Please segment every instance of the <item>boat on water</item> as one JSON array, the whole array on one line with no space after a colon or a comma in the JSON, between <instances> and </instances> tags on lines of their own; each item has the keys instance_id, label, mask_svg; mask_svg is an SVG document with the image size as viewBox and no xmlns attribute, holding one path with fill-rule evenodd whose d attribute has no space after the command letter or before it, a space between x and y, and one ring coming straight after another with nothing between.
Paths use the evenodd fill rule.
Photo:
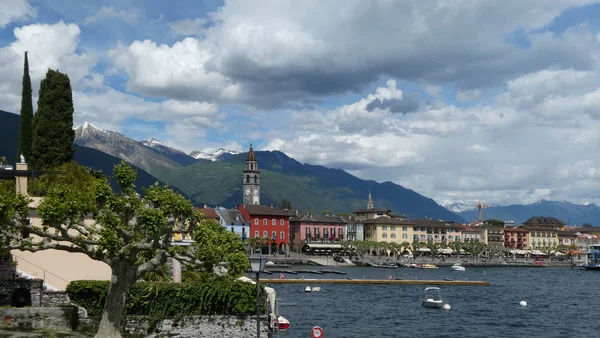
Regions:
<instances>
[{"instance_id":1,"label":"boat on water","mask_svg":"<svg viewBox=\"0 0 600 338\"><path fill-rule=\"evenodd\" d=\"M312 288L310 286L306 286L304 290L304 292L312 292Z\"/></svg>"},{"instance_id":2,"label":"boat on water","mask_svg":"<svg viewBox=\"0 0 600 338\"><path fill-rule=\"evenodd\" d=\"M583 268L589 270L600 270L600 244L595 244L597 245L590 245L587 252L586 259L585 263L580 266Z\"/></svg>"},{"instance_id":3,"label":"boat on water","mask_svg":"<svg viewBox=\"0 0 600 338\"><path fill-rule=\"evenodd\" d=\"M422 264L418 266L418 268L423 269L438 269L438 267L436 265L432 264Z\"/></svg>"},{"instance_id":4,"label":"boat on water","mask_svg":"<svg viewBox=\"0 0 600 338\"><path fill-rule=\"evenodd\" d=\"M463 267L460 263L456 263L454 264L453 264L451 268L453 269L451 270L458 271L464 271L466 270L464 266Z\"/></svg>"},{"instance_id":5,"label":"boat on water","mask_svg":"<svg viewBox=\"0 0 600 338\"><path fill-rule=\"evenodd\" d=\"M425 300L424 300L422 305L427 308L442 308L443 306L443 301L441 297L441 292L440 288L436 287L428 287L424 289L425 293Z\"/></svg>"}]
</instances>

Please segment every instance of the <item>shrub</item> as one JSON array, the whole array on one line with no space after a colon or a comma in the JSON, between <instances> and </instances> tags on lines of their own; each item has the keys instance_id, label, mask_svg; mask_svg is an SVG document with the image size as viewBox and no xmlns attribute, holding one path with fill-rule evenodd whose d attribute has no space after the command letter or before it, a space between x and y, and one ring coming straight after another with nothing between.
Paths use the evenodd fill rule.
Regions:
<instances>
[{"instance_id":1,"label":"shrub","mask_svg":"<svg viewBox=\"0 0 600 338\"><path fill-rule=\"evenodd\" d=\"M136 283L131 290L126 304L124 318L128 316L148 316L150 330L165 319L169 318L177 322L184 316L201 315L251 315L256 313L256 290L254 284L223 278L192 283L182 284L178 283L140 282ZM87 310L90 317L98 322L101 317L109 285L109 281L97 281L81 280L71 282L67 287L67 292L71 301ZM266 294L263 287L260 295L263 313L266 309Z\"/></svg>"}]
</instances>

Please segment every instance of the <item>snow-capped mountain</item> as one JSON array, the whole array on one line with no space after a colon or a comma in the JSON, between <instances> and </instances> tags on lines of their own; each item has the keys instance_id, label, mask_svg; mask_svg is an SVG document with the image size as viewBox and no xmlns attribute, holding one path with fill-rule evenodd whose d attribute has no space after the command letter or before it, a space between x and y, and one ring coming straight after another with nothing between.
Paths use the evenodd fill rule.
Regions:
<instances>
[{"instance_id":1,"label":"snow-capped mountain","mask_svg":"<svg viewBox=\"0 0 600 338\"><path fill-rule=\"evenodd\" d=\"M445 208L451 211L456 213L461 212L477 209L477 202L469 203L458 202L454 202L454 203L444 205Z\"/></svg>"},{"instance_id":2,"label":"snow-capped mountain","mask_svg":"<svg viewBox=\"0 0 600 338\"><path fill-rule=\"evenodd\" d=\"M154 138L149 139L151 140L143 140L139 142L141 144L147 147L151 148L160 153L166 156L177 163L185 166L196 162L196 159L195 159L184 152L178 149L166 145Z\"/></svg>"},{"instance_id":3,"label":"snow-capped mountain","mask_svg":"<svg viewBox=\"0 0 600 338\"><path fill-rule=\"evenodd\" d=\"M210 150L206 149L205 151L193 151L188 155L198 160L203 160L218 161L223 159L226 154L235 155L239 154L240 152L229 150L223 148L219 148L215 150Z\"/></svg>"},{"instance_id":4,"label":"snow-capped mountain","mask_svg":"<svg viewBox=\"0 0 600 338\"><path fill-rule=\"evenodd\" d=\"M101 129L87 122L75 128L75 144L98 150L121 159L143 169L156 176L159 173L163 172L165 169L179 167L178 163L155 149L148 147L120 133Z\"/></svg>"}]
</instances>

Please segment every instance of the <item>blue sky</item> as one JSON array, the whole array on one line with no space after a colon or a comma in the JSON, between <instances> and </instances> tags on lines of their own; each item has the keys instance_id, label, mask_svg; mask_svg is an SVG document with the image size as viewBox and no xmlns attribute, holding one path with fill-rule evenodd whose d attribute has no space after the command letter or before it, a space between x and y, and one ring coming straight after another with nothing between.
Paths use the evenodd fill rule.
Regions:
<instances>
[{"instance_id":1,"label":"blue sky","mask_svg":"<svg viewBox=\"0 0 600 338\"><path fill-rule=\"evenodd\" d=\"M88 121L101 128L118 131L138 140L152 137L187 152L222 147L243 151L251 142L259 149L283 151L300 161L345 169L362 178L396 182L433 198L439 203L483 201L490 203L529 203L541 198L599 202L600 161L591 156L597 148L600 48L600 4L588 0L559 1L449 2L439 1L262 1L141 1L8 0L0 4L0 74L6 81L0 87L0 109L18 112L23 51L29 50L32 81L38 84L48 67L67 72L73 84L76 123Z\"/></svg>"}]
</instances>

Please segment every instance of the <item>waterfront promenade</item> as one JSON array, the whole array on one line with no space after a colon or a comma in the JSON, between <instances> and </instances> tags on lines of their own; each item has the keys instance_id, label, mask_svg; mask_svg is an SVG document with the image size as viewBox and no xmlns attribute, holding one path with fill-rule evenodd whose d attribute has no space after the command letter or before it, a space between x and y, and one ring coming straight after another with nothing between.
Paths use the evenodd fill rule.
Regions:
<instances>
[{"instance_id":1,"label":"waterfront promenade","mask_svg":"<svg viewBox=\"0 0 600 338\"><path fill-rule=\"evenodd\" d=\"M345 262L339 262L335 260L330 256L318 256L295 253L291 253L289 258L282 255L269 255L268 260L276 264L287 265L314 265L332 267L357 266L370 266L380 264L398 264L401 266L405 264L434 264L439 267L450 267L457 262L466 267L558 267L569 268L573 266L569 260L559 261L551 260L548 266L548 260L535 261L531 258L526 259L522 258L507 258L503 259L495 258L493 260L487 259L476 259L451 257L443 259L436 258L432 260L432 257L423 256L414 258L406 258L396 259L389 257L365 256L361 259L349 261L347 257L344 257Z\"/></svg>"}]
</instances>

